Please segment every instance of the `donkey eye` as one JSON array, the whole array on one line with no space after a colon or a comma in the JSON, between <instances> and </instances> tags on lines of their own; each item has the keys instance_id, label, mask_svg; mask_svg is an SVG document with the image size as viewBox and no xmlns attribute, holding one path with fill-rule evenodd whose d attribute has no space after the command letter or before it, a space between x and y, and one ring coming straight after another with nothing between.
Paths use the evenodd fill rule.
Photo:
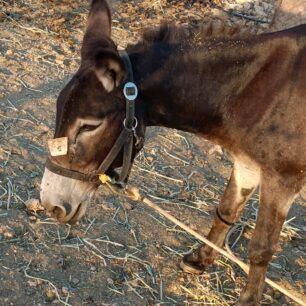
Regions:
<instances>
[{"instance_id":1,"label":"donkey eye","mask_svg":"<svg viewBox=\"0 0 306 306\"><path fill-rule=\"evenodd\" d=\"M89 132L93 131L99 127L99 125L84 125L82 126L81 126L78 132L80 135L80 133Z\"/></svg>"}]
</instances>

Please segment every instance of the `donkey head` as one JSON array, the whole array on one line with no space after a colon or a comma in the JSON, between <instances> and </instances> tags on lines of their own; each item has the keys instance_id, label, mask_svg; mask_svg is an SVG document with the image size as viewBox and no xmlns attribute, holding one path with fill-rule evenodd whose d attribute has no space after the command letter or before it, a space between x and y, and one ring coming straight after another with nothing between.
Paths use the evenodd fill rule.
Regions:
<instances>
[{"instance_id":1,"label":"donkey head","mask_svg":"<svg viewBox=\"0 0 306 306\"><path fill-rule=\"evenodd\" d=\"M67 154L62 156L50 157L52 163L66 169L77 171L83 173L88 173L96 170L108 154L122 130L125 116L125 99L122 91L126 74L125 67L114 43L110 38L111 28L111 16L109 7L104 0L93 0L81 52L81 64L79 69L72 79L61 92L57 101L57 105L55 139L64 137L68 141ZM87 205L97 186L96 184L66 177L56 174L46 168L43 177L41 187L41 197L42 205L60 221L74 223L84 215ZM108 175L117 167L122 166L122 154L119 154L108 170ZM137 133L143 137L144 127L141 118L138 119ZM133 158L136 152L134 148Z\"/></svg>"}]
</instances>

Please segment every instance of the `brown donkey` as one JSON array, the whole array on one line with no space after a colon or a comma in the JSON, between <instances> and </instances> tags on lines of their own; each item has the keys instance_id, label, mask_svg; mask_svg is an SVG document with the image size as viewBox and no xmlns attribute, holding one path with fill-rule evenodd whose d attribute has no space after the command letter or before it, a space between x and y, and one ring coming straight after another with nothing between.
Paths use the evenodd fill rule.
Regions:
<instances>
[{"instance_id":1,"label":"brown donkey","mask_svg":"<svg viewBox=\"0 0 306 306\"><path fill-rule=\"evenodd\" d=\"M205 37L203 29L183 28L167 25L144 33L142 41L127 48L128 55L120 56L114 43L111 39L111 15L107 3L102 0L93 0L82 48L82 59L80 68L60 94L58 100L55 138L67 139L65 152L60 156L50 156L41 185L41 203L61 222L75 223L85 212L87 204L97 185L91 176L102 170L115 179L114 169L119 167L140 150L146 126L164 126L190 132L219 144L231 153L234 159L234 166L226 191L217 211L213 226L208 236L211 241L221 247L231 224L237 221L246 202L256 188L260 185L260 207L255 231L250 243L249 257L251 266L247 284L240 297L239 305L258 305L262 294L267 266L276 249L281 229L294 198L306 182L306 25L275 33L249 37L221 38ZM186 272L201 273L206 265L213 264L216 254L210 247L202 245L193 253L185 256L181 266ZM136 100L122 95L125 82L132 79L131 71L140 94ZM137 146L120 149L124 143L133 143L133 138L137 138ZM131 115L126 107L130 100L135 108ZM125 130L128 141L118 141ZM132 85L127 95L134 95L136 90ZM126 125L125 119L132 119L130 127ZM110 163L108 155L114 155Z\"/></svg>"}]
</instances>

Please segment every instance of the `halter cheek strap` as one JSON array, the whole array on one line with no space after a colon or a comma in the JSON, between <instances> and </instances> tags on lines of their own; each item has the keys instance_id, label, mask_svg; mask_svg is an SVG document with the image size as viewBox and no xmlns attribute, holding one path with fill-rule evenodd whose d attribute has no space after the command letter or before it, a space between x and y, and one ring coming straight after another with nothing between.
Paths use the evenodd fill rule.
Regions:
<instances>
[{"instance_id":1,"label":"halter cheek strap","mask_svg":"<svg viewBox=\"0 0 306 306\"><path fill-rule=\"evenodd\" d=\"M130 81L125 84L123 91L126 101L126 117L123 122L123 129L120 135L115 144L109 153L96 172L99 174L104 174L109 168L123 147L123 163L121 171L118 182L121 183L125 183L129 175L132 164L132 155L134 143L134 135L137 140L136 127L137 129L138 121L135 115L135 102L137 98L138 94L138 89L134 82L134 78L132 66L130 59L126 51L119 51L121 57L124 63L127 73L127 80ZM136 143L137 146L138 139Z\"/></svg>"}]
</instances>

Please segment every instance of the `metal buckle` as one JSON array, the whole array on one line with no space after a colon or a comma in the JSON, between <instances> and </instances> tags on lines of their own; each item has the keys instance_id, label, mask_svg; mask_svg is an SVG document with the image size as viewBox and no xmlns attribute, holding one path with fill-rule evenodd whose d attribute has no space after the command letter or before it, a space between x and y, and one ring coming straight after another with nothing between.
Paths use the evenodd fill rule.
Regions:
<instances>
[{"instance_id":1,"label":"metal buckle","mask_svg":"<svg viewBox=\"0 0 306 306\"><path fill-rule=\"evenodd\" d=\"M134 82L129 82L125 84L123 91L125 97L128 101L132 101L136 100L136 99L138 95L138 89Z\"/></svg>"}]
</instances>

